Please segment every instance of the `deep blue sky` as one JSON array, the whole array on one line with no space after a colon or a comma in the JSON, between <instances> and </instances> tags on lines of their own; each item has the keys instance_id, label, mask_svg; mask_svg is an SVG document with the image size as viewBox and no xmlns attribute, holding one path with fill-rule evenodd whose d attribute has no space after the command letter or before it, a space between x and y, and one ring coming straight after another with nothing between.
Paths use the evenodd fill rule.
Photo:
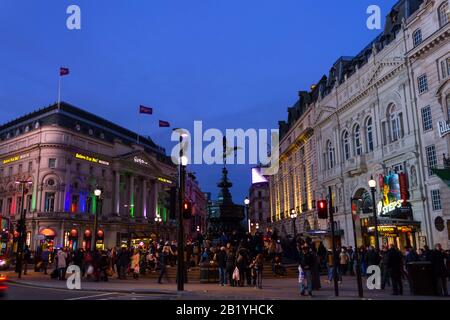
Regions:
<instances>
[{"instance_id":1,"label":"deep blue sky","mask_svg":"<svg viewBox=\"0 0 450 320\"><path fill-rule=\"evenodd\" d=\"M356 54L380 32L366 28L367 6L377 3L382 9L383 20L396 0L305 1L298 0L96 0L0 0L0 124L57 100L58 71L60 66L70 67L71 74L63 79L62 99L131 129L139 129L142 134L147 134L170 151L172 144L169 139L170 129L157 128L158 119L170 121L174 126L191 128L194 120L203 120L203 128L277 128L277 121L287 118L286 109L296 101L297 91L307 89L322 76L339 56ZM248 192L250 177L250 166L231 166L229 172L235 185L232 190L235 202L240 202ZM220 167L203 165L190 167L196 172L203 189L217 196L216 184L220 177ZM82 30L69 31L66 27L66 9L71 3L81 6ZM155 116L137 116L138 104L153 106Z\"/></svg>"}]
</instances>

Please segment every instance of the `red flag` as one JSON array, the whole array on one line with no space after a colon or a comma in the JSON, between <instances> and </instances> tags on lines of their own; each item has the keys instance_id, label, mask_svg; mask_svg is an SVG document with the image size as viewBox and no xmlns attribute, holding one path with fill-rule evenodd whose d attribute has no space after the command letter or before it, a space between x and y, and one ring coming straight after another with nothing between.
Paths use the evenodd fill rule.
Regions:
<instances>
[{"instance_id":1,"label":"red flag","mask_svg":"<svg viewBox=\"0 0 450 320\"><path fill-rule=\"evenodd\" d=\"M161 120L159 120L159 127L170 127L170 126L169 122Z\"/></svg>"},{"instance_id":2,"label":"red flag","mask_svg":"<svg viewBox=\"0 0 450 320\"><path fill-rule=\"evenodd\" d=\"M146 107L142 105L140 105L139 109L139 113L144 114L150 114L150 116L153 112L153 109L149 107Z\"/></svg>"},{"instance_id":3,"label":"red flag","mask_svg":"<svg viewBox=\"0 0 450 320\"><path fill-rule=\"evenodd\" d=\"M60 67L60 76L64 76L69 74L69 69L64 67Z\"/></svg>"}]
</instances>

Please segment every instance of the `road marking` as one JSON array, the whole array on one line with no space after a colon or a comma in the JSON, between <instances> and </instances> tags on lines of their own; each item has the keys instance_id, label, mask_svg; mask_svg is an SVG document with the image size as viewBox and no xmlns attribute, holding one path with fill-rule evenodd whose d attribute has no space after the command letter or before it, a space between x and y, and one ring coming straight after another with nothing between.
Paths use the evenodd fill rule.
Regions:
<instances>
[{"instance_id":1,"label":"road marking","mask_svg":"<svg viewBox=\"0 0 450 320\"><path fill-rule=\"evenodd\" d=\"M113 292L111 293L104 293L95 295L85 296L73 298L65 299L66 300L77 300L93 298L104 296L110 295L114 295L118 293Z\"/></svg>"}]
</instances>

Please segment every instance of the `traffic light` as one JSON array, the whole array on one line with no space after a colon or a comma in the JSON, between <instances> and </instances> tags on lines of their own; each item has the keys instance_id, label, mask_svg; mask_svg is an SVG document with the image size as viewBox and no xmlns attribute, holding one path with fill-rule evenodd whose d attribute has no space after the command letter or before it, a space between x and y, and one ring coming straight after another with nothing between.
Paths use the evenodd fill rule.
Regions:
<instances>
[{"instance_id":1,"label":"traffic light","mask_svg":"<svg viewBox=\"0 0 450 320\"><path fill-rule=\"evenodd\" d=\"M328 219L328 208L327 201L325 200L318 200L317 204L318 212L318 218L321 219Z\"/></svg>"},{"instance_id":2,"label":"traffic light","mask_svg":"<svg viewBox=\"0 0 450 320\"><path fill-rule=\"evenodd\" d=\"M188 219L192 218L192 203L188 200L184 200L183 205L183 209L182 214L184 219Z\"/></svg>"}]
</instances>

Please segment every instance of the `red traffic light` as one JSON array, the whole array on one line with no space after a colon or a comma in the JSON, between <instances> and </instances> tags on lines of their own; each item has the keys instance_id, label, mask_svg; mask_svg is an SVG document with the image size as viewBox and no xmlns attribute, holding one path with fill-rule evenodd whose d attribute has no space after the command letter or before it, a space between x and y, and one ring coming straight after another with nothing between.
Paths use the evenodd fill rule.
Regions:
<instances>
[{"instance_id":1,"label":"red traffic light","mask_svg":"<svg viewBox=\"0 0 450 320\"><path fill-rule=\"evenodd\" d=\"M187 200L184 200L183 205L183 210L182 214L184 219L188 219L192 218L192 205L191 201Z\"/></svg>"},{"instance_id":2,"label":"red traffic light","mask_svg":"<svg viewBox=\"0 0 450 320\"><path fill-rule=\"evenodd\" d=\"M317 202L318 212L318 218L321 219L326 219L328 218L328 214L327 201L325 200L320 200Z\"/></svg>"}]
</instances>

